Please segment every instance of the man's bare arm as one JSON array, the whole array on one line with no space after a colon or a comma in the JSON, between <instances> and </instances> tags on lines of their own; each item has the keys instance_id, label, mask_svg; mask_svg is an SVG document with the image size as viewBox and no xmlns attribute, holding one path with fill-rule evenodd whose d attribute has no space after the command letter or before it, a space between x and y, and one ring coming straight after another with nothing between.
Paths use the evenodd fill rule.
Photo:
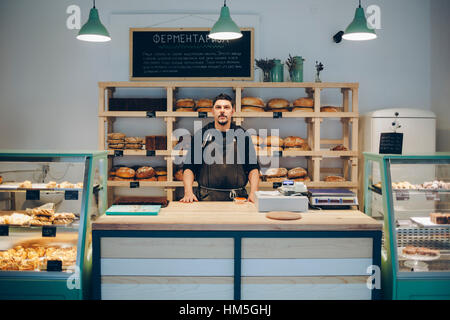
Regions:
<instances>
[{"instance_id":1,"label":"man's bare arm","mask_svg":"<svg viewBox=\"0 0 450 320\"><path fill-rule=\"evenodd\" d=\"M194 195L193 191L194 173L189 169L185 169L183 173L184 194L184 197L179 201L184 202L186 202L191 203L195 201L198 201L197 197Z\"/></svg>"}]
</instances>

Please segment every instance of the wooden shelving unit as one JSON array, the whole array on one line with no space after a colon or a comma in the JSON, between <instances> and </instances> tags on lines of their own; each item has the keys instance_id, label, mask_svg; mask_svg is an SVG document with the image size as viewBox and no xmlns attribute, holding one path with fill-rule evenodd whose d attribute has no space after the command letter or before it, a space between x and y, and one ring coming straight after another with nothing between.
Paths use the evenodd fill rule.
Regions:
<instances>
[{"instance_id":1,"label":"wooden shelving unit","mask_svg":"<svg viewBox=\"0 0 450 320\"><path fill-rule=\"evenodd\" d=\"M235 82L99 82L99 103L98 116L99 126L98 144L100 150L107 150L106 139L106 134L113 132L115 118L159 118L166 122L167 150L156 151L154 156L163 156L167 164L167 181L150 182L146 181L139 182L139 187L160 187L165 189L169 201L173 200L175 187L183 187L182 181L174 181L173 174L173 160L175 155L180 155L182 151L173 150L171 141L175 121L180 118L212 118L212 113L186 112L175 112L173 106L178 88L230 88L234 91L236 103L236 111L233 119L240 126L248 118L273 118L280 122L287 118L304 119L307 125L307 135L306 139L312 151L283 151L280 157L305 157L307 161L307 168L311 181L305 184L309 187L321 188L340 187L349 188L356 192L358 188L358 159L359 155L358 144L358 95L359 83L332 83L295 83L285 82L281 83ZM281 88L304 89L314 100L314 112L241 112L241 99L243 95L243 90L250 88ZM165 90L167 102L167 111L159 111L152 113L141 111L109 111L108 99L114 96L116 88L159 88ZM343 112L320 112L322 90L331 88L340 89L342 96L342 104ZM335 118L340 119L343 126L343 133L340 139L321 139L321 125L324 119ZM321 161L325 158L339 158L344 160L342 168L321 168ZM114 187L130 187L130 181L108 181L108 194L111 202L114 196ZM334 174L340 174L344 176L346 182L327 182L321 181L321 173ZM122 156L147 156L147 150L123 150ZM350 151L332 151L323 149L321 145L336 145L343 144ZM274 183L268 182L260 182L260 188L272 188ZM115 154L115 150L108 150L110 168L112 165L112 160ZM306 95L299 92L299 97Z\"/></svg>"}]
</instances>

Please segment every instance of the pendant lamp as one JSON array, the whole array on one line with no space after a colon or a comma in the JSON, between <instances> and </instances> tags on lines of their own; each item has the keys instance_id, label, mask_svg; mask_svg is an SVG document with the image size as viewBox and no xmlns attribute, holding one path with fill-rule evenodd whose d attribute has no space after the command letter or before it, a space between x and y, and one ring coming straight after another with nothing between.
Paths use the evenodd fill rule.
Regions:
<instances>
[{"instance_id":1,"label":"pendant lamp","mask_svg":"<svg viewBox=\"0 0 450 320\"><path fill-rule=\"evenodd\" d=\"M224 0L224 5L221 9L219 20L215 23L209 33L208 37L217 40L232 40L237 39L242 37L242 33L237 25L231 18L229 9L226 5L226 0Z\"/></svg>"},{"instance_id":2,"label":"pendant lamp","mask_svg":"<svg viewBox=\"0 0 450 320\"><path fill-rule=\"evenodd\" d=\"M375 29L371 29L367 26L367 22L364 10L361 6L361 0L359 0L359 6L355 12L355 16L353 20L347 28L342 36L343 39L357 41L372 40L378 38L374 30Z\"/></svg>"},{"instance_id":3,"label":"pendant lamp","mask_svg":"<svg viewBox=\"0 0 450 320\"><path fill-rule=\"evenodd\" d=\"M90 11L88 20L82 27L77 35L77 39L85 41L94 42L106 42L111 40L109 33L103 25L100 20L99 16L98 11L95 6L95 0L93 0L93 7Z\"/></svg>"}]
</instances>

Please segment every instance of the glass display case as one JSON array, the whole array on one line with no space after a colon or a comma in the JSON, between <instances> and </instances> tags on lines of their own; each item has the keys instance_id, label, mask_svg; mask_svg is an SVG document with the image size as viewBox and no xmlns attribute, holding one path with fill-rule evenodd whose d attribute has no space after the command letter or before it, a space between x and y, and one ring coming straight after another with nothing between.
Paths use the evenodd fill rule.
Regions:
<instances>
[{"instance_id":1,"label":"glass display case","mask_svg":"<svg viewBox=\"0 0 450 320\"><path fill-rule=\"evenodd\" d=\"M92 250L91 237L91 222L104 213L107 205L106 188L107 166L107 152L74 152L20 151L0 150L0 299L84 299L89 297L90 289L90 277Z\"/></svg>"},{"instance_id":2,"label":"glass display case","mask_svg":"<svg viewBox=\"0 0 450 320\"><path fill-rule=\"evenodd\" d=\"M365 161L365 177L364 181L365 203L365 213L373 217L384 221L382 249L382 289L386 299L450 299L450 153L438 153L430 155L382 155L370 153L364 153Z\"/></svg>"}]
</instances>

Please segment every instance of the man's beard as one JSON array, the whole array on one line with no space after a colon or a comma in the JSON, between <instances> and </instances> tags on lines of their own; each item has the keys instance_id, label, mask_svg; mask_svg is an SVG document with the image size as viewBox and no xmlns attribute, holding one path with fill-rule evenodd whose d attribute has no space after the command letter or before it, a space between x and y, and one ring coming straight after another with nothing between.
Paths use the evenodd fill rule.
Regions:
<instances>
[{"instance_id":1,"label":"man's beard","mask_svg":"<svg viewBox=\"0 0 450 320\"><path fill-rule=\"evenodd\" d=\"M225 117L225 119L218 119L218 123L221 125L226 125L228 122L228 118Z\"/></svg>"}]
</instances>

